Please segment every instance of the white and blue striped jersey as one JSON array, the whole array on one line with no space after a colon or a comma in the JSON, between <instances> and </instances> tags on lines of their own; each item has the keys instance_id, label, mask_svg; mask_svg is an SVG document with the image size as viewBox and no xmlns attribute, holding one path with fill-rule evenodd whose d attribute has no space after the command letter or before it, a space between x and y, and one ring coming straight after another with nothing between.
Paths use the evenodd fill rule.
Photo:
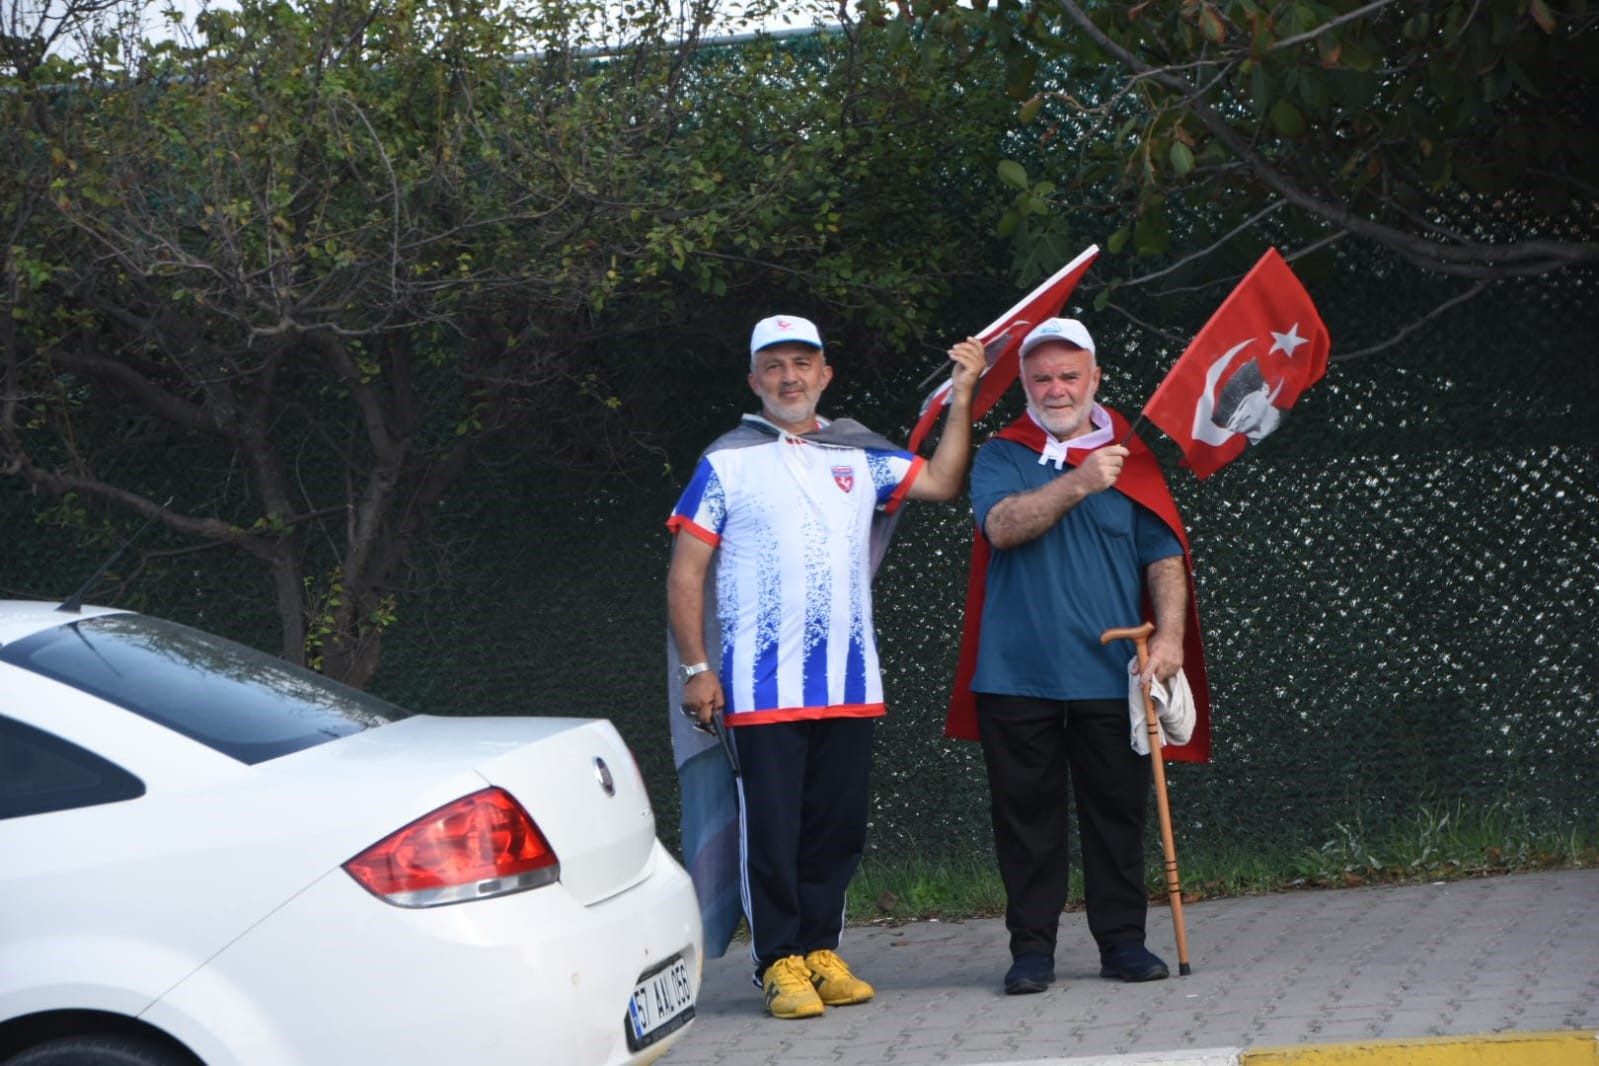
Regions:
<instances>
[{"instance_id":1,"label":"white and blue striped jersey","mask_svg":"<svg viewBox=\"0 0 1599 1066\"><path fill-rule=\"evenodd\" d=\"M784 434L770 443L712 451L700 460L667 525L676 534L688 533L716 547L715 594L720 637L718 672L727 699L726 720L731 725L837 717L872 717L885 712L872 615L870 533L874 512L896 510L926 462L912 453L829 446Z\"/></svg>"}]
</instances>

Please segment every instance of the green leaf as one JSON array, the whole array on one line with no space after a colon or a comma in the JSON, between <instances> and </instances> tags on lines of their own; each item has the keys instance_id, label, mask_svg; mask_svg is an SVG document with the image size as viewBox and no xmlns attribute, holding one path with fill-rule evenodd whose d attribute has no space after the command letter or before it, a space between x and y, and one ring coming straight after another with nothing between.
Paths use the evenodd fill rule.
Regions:
<instances>
[{"instance_id":1,"label":"green leaf","mask_svg":"<svg viewBox=\"0 0 1599 1066\"><path fill-rule=\"evenodd\" d=\"M1135 250L1139 256L1150 257L1166 254L1170 247L1170 234L1164 206L1148 206L1135 224L1133 237Z\"/></svg>"},{"instance_id":2,"label":"green leaf","mask_svg":"<svg viewBox=\"0 0 1599 1066\"><path fill-rule=\"evenodd\" d=\"M1297 138L1304 136L1307 130L1307 123L1299 109L1286 99L1279 99L1272 106L1270 112L1271 122L1284 137Z\"/></svg>"},{"instance_id":3,"label":"green leaf","mask_svg":"<svg viewBox=\"0 0 1599 1066\"><path fill-rule=\"evenodd\" d=\"M1327 83L1318 73L1306 70L1298 82L1298 94L1303 103L1313 112L1323 111L1328 103Z\"/></svg>"},{"instance_id":4,"label":"green leaf","mask_svg":"<svg viewBox=\"0 0 1599 1066\"><path fill-rule=\"evenodd\" d=\"M1339 57L1343 65L1355 71L1364 72L1372 71L1380 64L1382 57L1381 50L1365 41L1351 39L1343 42Z\"/></svg>"},{"instance_id":5,"label":"green leaf","mask_svg":"<svg viewBox=\"0 0 1599 1066\"><path fill-rule=\"evenodd\" d=\"M1169 153L1169 157L1172 168L1178 177L1184 177L1194 168L1195 162L1192 150L1186 145L1179 141L1173 141Z\"/></svg>"},{"instance_id":6,"label":"green leaf","mask_svg":"<svg viewBox=\"0 0 1599 1066\"><path fill-rule=\"evenodd\" d=\"M1257 116L1264 117L1270 108L1273 94L1267 69L1265 63L1256 63L1250 72L1251 98Z\"/></svg>"},{"instance_id":7,"label":"green leaf","mask_svg":"<svg viewBox=\"0 0 1599 1066\"><path fill-rule=\"evenodd\" d=\"M1043 98L1039 95L1035 95L1023 104L1019 113L1019 121L1023 124L1029 124L1035 119L1043 103Z\"/></svg>"},{"instance_id":8,"label":"green leaf","mask_svg":"<svg viewBox=\"0 0 1599 1066\"><path fill-rule=\"evenodd\" d=\"M1029 190L1030 185L1026 170L1020 163L1010 159L1003 159L998 164L998 174L1002 182L1014 188L1024 191Z\"/></svg>"},{"instance_id":9,"label":"green leaf","mask_svg":"<svg viewBox=\"0 0 1599 1066\"><path fill-rule=\"evenodd\" d=\"M1119 254L1126 245L1131 234L1129 228L1124 226L1115 232L1107 239L1106 246L1108 251L1112 254Z\"/></svg>"},{"instance_id":10,"label":"green leaf","mask_svg":"<svg viewBox=\"0 0 1599 1066\"><path fill-rule=\"evenodd\" d=\"M1006 91L1012 99L1025 99L1031 91L1038 72L1038 59L1029 53L1024 55L1018 60L1007 64L1006 79Z\"/></svg>"}]
</instances>

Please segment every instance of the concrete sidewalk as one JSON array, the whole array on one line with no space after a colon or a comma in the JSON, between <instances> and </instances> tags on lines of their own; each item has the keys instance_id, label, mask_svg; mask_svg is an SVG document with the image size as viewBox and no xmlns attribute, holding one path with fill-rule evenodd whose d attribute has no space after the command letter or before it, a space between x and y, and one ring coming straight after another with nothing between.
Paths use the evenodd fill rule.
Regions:
<instances>
[{"instance_id":1,"label":"concrete sidewalk","mask_svg":"<svg viewBox=\"0 0 1599 1066\"><path fill-rule=\"evenodd\" d=\"M1040 995L1004 996L1000 980L1009 962L1003 922L992 919L849 928L839 952L878 990L875 1000L802 1021L779 1021L765 1016L743 942L707 965L695 1024L684 1040L660 1061L668 1066L855 1063L1041 1064L1065 1062L1221 1064L1313 1061L1274 1054L1358 1052L1357 1058L1318 1058L1317 1062L1413 1063L1599 1062L1599 870L1573 870L1412 886L1322 890L1203 902L1184 906L1192 975L1136 985L1098 978L1098 960L1082 913L1063 914L1055 986ZM1148 945L1177 970L1169 910L1156 905L1150 912ZM1503 1033L1522 1034L1516 1045L1439 1039ZM1532 1058L1512 1057L1527 1046Z\"/></svg>"}]
</instances>

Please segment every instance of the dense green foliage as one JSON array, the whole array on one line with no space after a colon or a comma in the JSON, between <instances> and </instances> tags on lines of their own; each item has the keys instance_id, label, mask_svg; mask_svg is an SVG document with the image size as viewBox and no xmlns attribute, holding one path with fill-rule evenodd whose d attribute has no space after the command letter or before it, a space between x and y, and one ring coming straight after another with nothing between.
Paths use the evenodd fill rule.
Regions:
<instances>
[{"instance_id":1,"label":"dense green foliage","mask_svg":"<svg viewBox=\"0 0 1599 1066\"><path fill-rule=\"evenodd\" d=\"M1143 256L1198 255L1281 207L1282 238L1292 247L1345 239L1373 243L1432 272L1479 279L1538 274L1599 259L1594 200L1599 181L1599 139L1587 104L1599 86L1599 14L1584 0L1184 0L1180 3L998 0L966 6L942 0L921 0L913 6L930 48L987 49L1002 55L1021 118L1059 162L1011 172L1018 194L1008 225L1045 211L1051 202L1090 206L1113 251L1126 244Z\"/></svg>"},{"instance_id":2,"label":"dense green foliage","mask_svg":"<svg viewBox=\"0 0 1599 1066\"><path fill-rule=\"evenodd\" d=\"M956 87L910 76L880 46L836 37L789 47L703 48L654 7L629 24L631 47L612 55L591 55L576 31L602 4L480 9L310 1L255 3L202 16L197 40L69 61L15 56L2 94L4 151L21 165L0 178L0 196L15 220L1 263L6 400L0 408L0 468L59 501L56 519L85 528L105 505L154 517L180 538L246 553L272 581L283 653L361 685L373 676L409 570L432 542L433 514L494 439L509 436L530 470L611 470L662 450L682 399L659 388L665 359L692 375L729 312L764 293L827 308L842 352L849 331L900 347L927 333L932 309L965 262L999 103L970 109L941 142L915 135L950 108Z\"/></svg>"}]
</instances>

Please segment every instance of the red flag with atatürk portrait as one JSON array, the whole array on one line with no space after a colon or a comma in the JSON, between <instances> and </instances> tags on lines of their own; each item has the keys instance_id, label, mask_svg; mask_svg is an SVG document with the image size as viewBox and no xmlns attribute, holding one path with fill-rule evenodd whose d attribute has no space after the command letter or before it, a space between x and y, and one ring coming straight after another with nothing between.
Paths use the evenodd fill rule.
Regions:
<instances>
[{"instance_id":1,"label":"red flag with atat\u00fcrk portrait","mask_svg":"<svg viewBox=\"0 0 1599 1066\"><path fill-rule=\"evenodd\" d=\"M1098 254L1098 245L1090 246L974 336L984 346L987 365L973 399L973 421L988 412L1019 376L1020 360L1018 355L1021 342L1032 328L1057 315ZM946 380L925 399L906 449L915 453L932 428L942 408L948 404L953 381Z\"/></svg>"},{"instance_id":2,"label":"red flag with atat\u00fcrk portrait","mask_svg":"<svg viewBox=\"0 0 1599 1066\"><path fill-rule=\"evenodd\" d=\"M1181 446L1183 461L1201 480L1273 432L1306 388L1324 376L1330 348L1330 336L1306 290L1275 248L1268 250L1195 337L1143 409L1143 415Z\"/></svg>"}]
</instances>

